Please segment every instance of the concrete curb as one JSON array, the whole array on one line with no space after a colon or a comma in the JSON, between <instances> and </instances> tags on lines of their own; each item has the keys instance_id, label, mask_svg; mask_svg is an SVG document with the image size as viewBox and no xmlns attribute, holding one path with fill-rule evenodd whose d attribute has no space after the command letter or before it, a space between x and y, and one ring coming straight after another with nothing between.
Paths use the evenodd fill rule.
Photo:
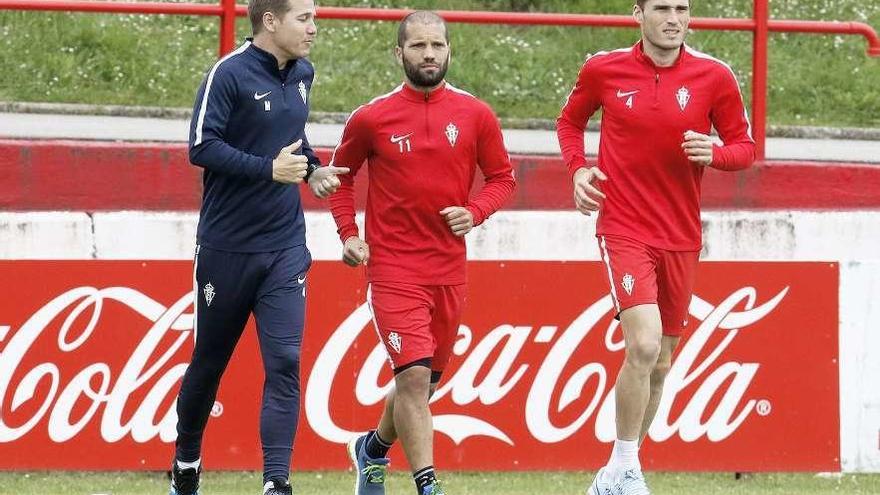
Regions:
<instances>
[{"instance_id":1,"label":"concrete curb","mask_svg":"<svg viewBox=\"0 0 880 495\"><path fill-rule=\"evenodd\" d=\"M188 108L74 104L58 103L0 102L0 112L9 113L54 114L112 116L171 119L190 119L192 110ZM784 126L770 125L768 129L768 137L775 137L805 139L839 139L880 141L880 128L817 127L803 126ZM555 121L535 118L501 118L502 126L506 129L555 130ZM319 124L344 124L349 114L344 112L311 112L310 121ZM593 131L599 131L598 122L591 122L589 129Z\"/></svg>"}]
</instances>

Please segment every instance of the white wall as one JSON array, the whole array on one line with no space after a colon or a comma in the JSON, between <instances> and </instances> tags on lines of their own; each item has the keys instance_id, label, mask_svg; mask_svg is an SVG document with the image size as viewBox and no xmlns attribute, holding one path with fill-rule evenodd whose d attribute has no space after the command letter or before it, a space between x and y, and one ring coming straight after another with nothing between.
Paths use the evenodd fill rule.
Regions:
<instances>
[{"instance_id":1,"label":"white wall","mask_svg":"<svg viewBox=\"0 0 880 495\"><path fill-rule=\"evenodd\" d=\"M193 255L198 213L129 211L100 213L54 212L0 213L0 259L88 259L189 259ZM836 212L814 212L810 211L778 212L733 211L729 212L708 212L703 215L704 245L703 260L856 260L861 261L880 260L880 212L870 211ZM574 212L511 211L498 213L468 236L469 255L471 259L567 260L598 260L593 219ZM306 213L309 246L315 259L334 260L340 258L341 248L331 216L323 211Z\"/></svg>"},{"instance_id":2,"label":"white wall","mask_svg":"<svg viewBox=\"0 0 880 495\"><path fill-rule=\"evenodd\" d=\"M875 255L872 261L848 261L841 264L840 315L840 389L841 411L841 465L843 471L861 471L880 472L880 263ZM875 251L879 245L874 241Z\"/></svg>"},{"instance_id":3,"label":"white wall","mask_svg":"<svg viewBox=\"0 0 880 495\"><path fill-rule=\"evenodd\" d=\"M704 244L703 260L827 260L840 261L840 354L841 465L844 471L880 471L880 290L880 211L833 212L787 211L732 211L707 213L703 215ZM198 213L133 211L100 213L56 212L0 213L0 259L192 259ZM574 212L512 211L499 213L467 237L471 259L564 260L598 260L593 220ZM309 246L316 260L337 260L342 249L330 213L315 212L306 214Z\"/></svg>"},{"instance_id":4,"label":"white wall","mask_svg":"<svg viewBox=\"0 0 880 495\"><path fill-rule=\"evenodd\" d=\"M92 229L92 220L86 213L59 212L7 213L0 212L0 259L92 259L95 245Z\"/></svg>"}]
</instances>

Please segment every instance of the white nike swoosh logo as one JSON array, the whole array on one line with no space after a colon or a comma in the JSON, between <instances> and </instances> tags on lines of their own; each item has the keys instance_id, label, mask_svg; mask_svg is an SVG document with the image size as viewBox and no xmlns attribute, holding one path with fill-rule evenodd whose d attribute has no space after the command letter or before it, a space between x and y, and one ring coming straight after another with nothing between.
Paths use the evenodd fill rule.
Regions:
<instances>
[{"instance_id":1,"label":"white nike swoosh logo","mask_svg":"<svg viewBox=\"0 0 880 495\"><path fill-rule=\"evenodd\" d=\"M306 277L299 278L298 276L297 281L301 286L305 281L306 279Z\"/></svg>"},{"instance_id":2,"label":"white nike swoosh logo","mask_svg":"<svg viewBox=\"0 0 880 495\"><path fill-rule=\"evenodd\" d=\"M627 92L623 92L619 89L617 92L617 97L620 98L633 95L639 92L639 90L631 91Z\"/></svg>"},{"instance_id":3,"label":"white nike swoosh logo","mask_svg":"<svg viewBox=\"0 0 880 495\"><path fill-rule=\"evenodd\" d=\"M268 91L268 92L261 94L260 94L257 92L255 92L254 97L255 100L260 100L269 95L270 93L271 95L271 91Z\"/></svg>"},{"instance_id":4,"label":"white nike swoosh logo","mask_svg":"<svg viewBox=\"0 0 880 495\"><path fill-rule=\"evenodd\" d=\"M402 136L398 136L392 135L390 139L391 143L397 143L405 139L410 137L413 133L412 132Z\"/></svg>"}]
</instances>

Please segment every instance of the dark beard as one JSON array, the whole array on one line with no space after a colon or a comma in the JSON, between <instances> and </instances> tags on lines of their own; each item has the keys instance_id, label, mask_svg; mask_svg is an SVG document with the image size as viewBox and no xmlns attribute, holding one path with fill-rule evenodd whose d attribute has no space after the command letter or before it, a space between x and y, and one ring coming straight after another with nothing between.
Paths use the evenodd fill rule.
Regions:
<instances>
[{"instance_id":1,"label":"dark beard","mask_svg":"<svg viewBox=\"0 0 880 495\"><path fill-rule=\"evenodd\" d=\"M420 71L417 65L412 65L404 59L403 62L404 70L407 77L412 84L419 87L429 88L438 85L445 77L448 67L448 56L447 60L442 63L437 71L432 75L425 74Z\"/></svg>"}]
</instances>

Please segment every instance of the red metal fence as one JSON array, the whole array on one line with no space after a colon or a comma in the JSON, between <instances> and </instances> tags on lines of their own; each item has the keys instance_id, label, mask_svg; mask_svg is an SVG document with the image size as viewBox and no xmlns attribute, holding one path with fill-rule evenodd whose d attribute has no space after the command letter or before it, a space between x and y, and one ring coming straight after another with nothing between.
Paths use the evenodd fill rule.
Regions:
<instances>
[{"instance_id":1,"label":"red metal fence","mask_svg":"<svg viewBox=\"0 0 880 495\"><path fill-rule=\"evenodd\" d=\"M753 18L695 18L691 20L690 28L704 30L752 31L753 39L752 121L758 159L763 160L765 156L767 102L768 32L776 32L852 35L864 36L868 44L867 55L880 58L880 38L872 26L859 22L776 20L769 18L769 0L754 0ZM0 10L19 10L190 15L220 17L220 56L232 50L235 43L235 18L247 15L246 6L236 4L236 0L220 0L219 4L170 3L156 2L129 2L45 0L0 0ZM613 27L637 27L636 22L629 15L604 15L459 11L439 11L447 21L459 23L572 26ZM326 19L396 21L411 11L401 9L318 7L318 17Z\"/></svg>"}]
</instances>

